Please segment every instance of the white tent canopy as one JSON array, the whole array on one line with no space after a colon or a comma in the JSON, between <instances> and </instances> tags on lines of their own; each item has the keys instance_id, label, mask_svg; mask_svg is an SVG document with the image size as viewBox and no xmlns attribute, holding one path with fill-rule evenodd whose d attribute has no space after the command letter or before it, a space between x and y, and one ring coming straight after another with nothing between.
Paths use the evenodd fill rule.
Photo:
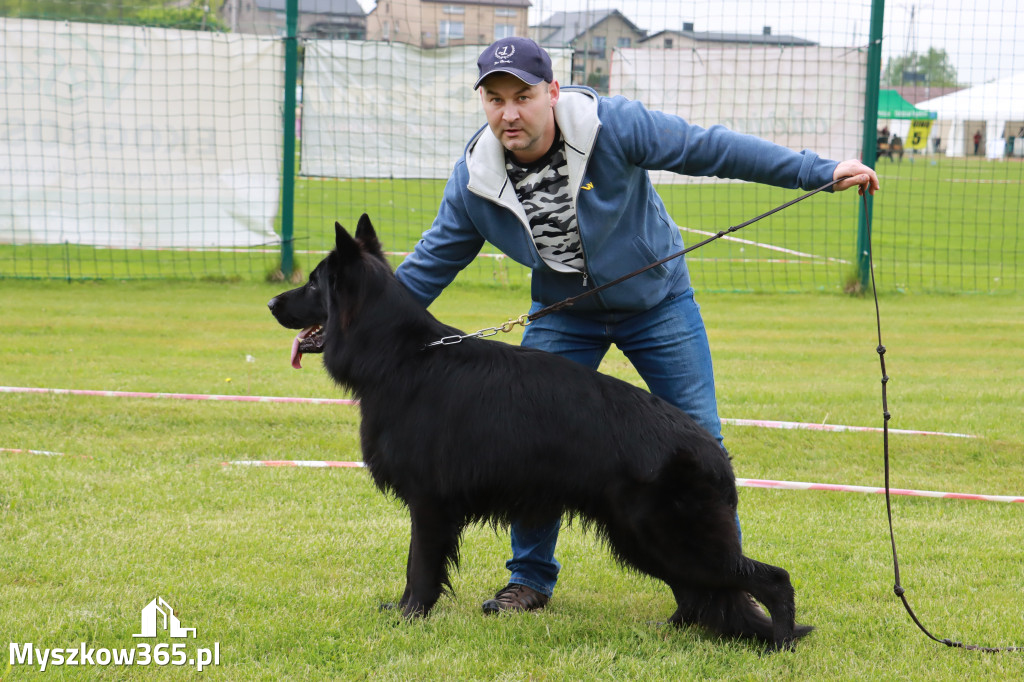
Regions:
<instances>
[{"instance_id":1,"label":"white tent canopy","mask_svg":"<svg viewBox=\"0 0 1024 682\"><path fill-rule=\"evenodd\" d=\"M984 140L979 152L991 159L1004 158L1007 136L1016 137L1019 128L1024 126L1024 71L1011 76L928 100L916 103L916 107L937 112L937 120L947 129L946 156L964 156L973 152L973 138L976 131L981 131ZM1014 149L1015 155L1020 153L1021 141L1017 140Z\"/></svg>"}]
</instances>

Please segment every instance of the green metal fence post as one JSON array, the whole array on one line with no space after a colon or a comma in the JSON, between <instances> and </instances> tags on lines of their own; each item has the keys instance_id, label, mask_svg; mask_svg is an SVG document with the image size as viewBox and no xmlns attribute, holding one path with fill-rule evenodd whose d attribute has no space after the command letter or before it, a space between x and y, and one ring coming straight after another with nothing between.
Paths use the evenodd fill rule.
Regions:
<instances>
[{"instance_id":1,"label":"green metal fence post","mask_svg":"<svg viewBox=\"0 0 1024 682\"><path fill-rule=\"evenodd\" d=\"M877 157L877 126L882 39L884 8L884 0L872 0L866 80L863 138L862 143L862 160L865 165L875 169ZM862 289L868 289L870 274L870 240L868 232L869 221L873 206L873 196L867 195L867 202L860 204L858 225L857 254L858 275Z\"/></svg>"},{"instance_id":2,"label":"green metal fence post","mask_svg":"<svg viewBox=\"0 0 1024 682\"><path fill-rule=\"evenodd\" d=\"M283 156L281 206L281 271L286 281L291 278L294 267L294 198L296 131L295 120L298 50L297 37L298 15L298 0L287 0L286 8L285 65L285 84L283 122L283 134L284 152Z\"/></svg>"}]
</instances>

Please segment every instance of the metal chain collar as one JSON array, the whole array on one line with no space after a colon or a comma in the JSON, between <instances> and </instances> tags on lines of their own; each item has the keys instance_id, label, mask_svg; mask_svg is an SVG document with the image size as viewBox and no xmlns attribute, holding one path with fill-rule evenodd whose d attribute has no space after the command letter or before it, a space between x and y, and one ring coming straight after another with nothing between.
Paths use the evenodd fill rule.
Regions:
<instances>
[{"instance_id":1,"label":"metal chain collar","mask_svg":"<svg viewBox=\"0 0 1024 682\"><path fill-rule=\"evenodd\" d=\"M510 318L502 326L485 328L469 334L459 335L450 335L424 345L424 349L437 346L458 344L465 339L472 338L484 338L496 335L498 332L509 333L515 326L520 325L524 327L528 326L531 322L527 314L523 314L518 318L514 319Z\"/></svg>"}]
</instances>

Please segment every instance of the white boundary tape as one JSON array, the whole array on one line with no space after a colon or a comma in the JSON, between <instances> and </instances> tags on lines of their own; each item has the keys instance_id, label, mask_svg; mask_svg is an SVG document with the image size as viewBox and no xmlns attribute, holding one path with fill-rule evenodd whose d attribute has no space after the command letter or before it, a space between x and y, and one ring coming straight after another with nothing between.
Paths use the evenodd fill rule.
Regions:
<instances>
[{"instance_id":1,"label":"white boundary tape","mask_svg":"<svg viewBox=\"0 0 1024 682\"><path fill-rule=\"evenodd\" d=\"M823 264L829 261L847 263L845 260L803 253L782 248L732 237L723 238L750 244L768 249L780 251L802 257L803 259L736 258L713 258L689 257L687 262L713 262L810 265ZM280 248L223 247L118 247L115 250L175 252L203 252L249 254L280 254ZM508 258L507 254L497 253L478 253L475 258L493 259L499 263ZM321 250L295 250L294 254L325 256L329 251ZM395 257L408 257L412 252L396 252L386 251L384 255ZM114 247L104 246L93 246L98 250L114 250ZM708 235L716 233L683 228L690 231Z\"/></svg>"},{"instance_id":2,"label":"white boundary tape","mask_svg":"<svg viewBox=\"0 0 1024 682\"><path fill-rule=\"evenodd\" d=\"M364 462L345 461L320 461L298 460L265 460L261 461L253 460L237 460L233 461L222 462L222 466L236 465L245 466L272 467L298 467L321 468L365 468Z\"/></svg>"},{"instance_id":3,"label":"white boundary tape","mask_svg":"<svg viewBox=\"0 0 1024 682\"><path fill-rule=\"evenodd\" d=\"M64 453L42 450L26 449L4 448L0 448L0 452L18 454L29 454L51 456L64 456Z\"/></svg>"},{"instance_id":4,"label":"white boundary tape","mask_svg":"<svg viewBox=\"0 0 1024 682\"><path fill-rule=\"evenodd\" d=\"M841 492L855 492L875 494L884 494L885 488L860 486L736 478L736 484L741 487L795 490L817 490ZM356 461L260 460L238 460L223 462L221 466L278 467L339 468L365 468L365 463ZM890 494L894 495L928 497L950 499L1024 503L1024 496L1006 496L971 494L890 488Z\"/></svg>"},{"instance_id":5,"label":"white boundary tape","mask_svg":"<svg viewBox=\"0 0 1024 682\"><path fill-rule=\"evenodd\" d=\"M885 430L880 427L868 427L796 422L767 420L733 419L723 418L721 423L739 426L753 426L766 428L811 430L833 432L873 432L880 433ZM895 429L889 428L889 434L942 436L960 438L978 438L974 435L958 433Z\"/></svg>"},{"instance_id":6,"label":"white boundary tape","mask_svg":"<svg viewBox=\"0 0 1024 682\"><path fill-rule=\"evenodd\" d=\"M847 485L783 481L748 479L742 479L736 478L737 485L746 487L767 488L794 490L819 490L843 492L857 492L873 494L885 494L885 488ZM1020 503L1024 503L1024 496L1004 496L958 493L905 489L889 488L890 495L915 496L967 500L975 500Z\"/></svg>"},{"instance_id":7,"label":"white boundary tape","mask_svg":"<svg viewBox=\"0 0 1024 682\"><path fill-rule=\"evenodd\" d=\"M732 236L723 236L722 239L788 254L806 258L818 259L845 264L850 262L843 259L832 257L827 257L814 254L805 253L766 243L763 243ZM679 229L705 236L714 236L717 232L710 232L688 227L682 227Z\"/></svg>"},{"instance_id":8,"label":"white boundary tape","mask_svg":"<svg viewBox=\"0 0 1024 682\"><path fill-rule=\"evenodd\" d=\"M342 399L203 394L139 392L0 386L0 393L52 394L99 397L154 399L168 399L206 401L277 403L344 405L356 405L359 401L352 399ZM879 427L869 427L781 421L722 418L722 424L739 426L752 426L779 429L796 429L835 432L867 432L878 433L884 430ZM890 434L936 436L964 438L977 438L978 436L968 434L911 430L889 429Z\"/></svg>"},{"instance_id":9,"label":"white boundary tape","mask_svg":"<svg viewBox=\"0 0 1024 682\"><path fill-rule=\"evenodd\" d=\"M0 393L22 393L67 395L101 397L155 399L167 399L209 401L244 402L313 404L354 405L359 401L351 399L335 399L259 396L169 393L138 392L49 388L14 387L0 386Z\"/></svg>"}]
</instances>

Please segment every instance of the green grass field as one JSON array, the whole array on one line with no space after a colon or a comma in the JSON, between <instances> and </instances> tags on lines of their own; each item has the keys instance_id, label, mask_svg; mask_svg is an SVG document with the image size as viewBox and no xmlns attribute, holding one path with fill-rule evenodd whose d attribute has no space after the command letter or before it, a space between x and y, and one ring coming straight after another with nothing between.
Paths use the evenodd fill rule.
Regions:
<instances>
[{"instance_id":1,"label":"green grass field","mask_svg":"<svg viewBox=\"0 0 1024 682\"><path fill-rule=\"evenodd\" d=\"M479 604L505 583L508 534L477 526L466 533L454 597L443 599L427 621L406 623L376 607L401 593L408 536L408 515L398 503L377 493L364 470L224 467L224 461L276 459L358 460L358 409L344 406L160 400L0 393L0 448L58 451L62 457L0 452L0 644L33 642L38 648L128 648L172 639L139 640L141 609L159 595L172 605L183 626L198 629L185 650L219 647L220 663L202 672L204 679L563 680L741 679L746 680L1004 680L1024 678L1024 653L982 654L936 645L917 631L892 592L892 566L881 495L740 488L740 510L747 554L788 568L796 584L798 619L818 627L794 652L765 656L749 643L720 641L697 629L672 630L657 624L673 610L667 587L619 568L594 538L573 527L563 532L558 554L565 568L555 597L545 612L507 618L482 617ZM291 333L277 326L263 306L280 288L259 282L59 282L0 280L0 385L209 394L342 397L312 356L300 373L287 364ZM971 433L978 439L892 436L894 487L1007 495L1024 495L1024 297L885 294L881 302L893 428ZM699 295L710 334L723 417L880 426L879 375L871 300L830 294L706 294ZM896 497L894 507L904 586L917 613L937 636L986 645L1024 645L1023 504ZM881 436L870 433L827 433L726 426L725 436L739 477L881 486ZM524 287L464 285L451 288L432 307L441 319L468 330L491 326L527 310ZM0 661L0 680L201 677L180 667L50 667L45 674ZM601 369L639 384L623 358L613 351Z\"/></svg>"},{"instance_id":2,"label":"green grass field","mask_svg":"<svg viewBox=\"0 0 1024 682\"><path fill-rule=\"evenodd\" d=\"M960 293L965 292L1004 293L1024 290L1024 163L908 156L899 164L883 159L877 164L883 190L874 198L874 244L881 291ZM695 252L687 258L698 290L721 292L840 292L855 275L859 201L853 191L838 195L819 195ZM335 219L351 227L364 211L370 215L390 252L409 251L434 218L444 183L438 180L336 180L299 177L295 195L295 247L300 268L316 260L331 244ZM240 253L125 251L79 246L0 246L0 277L91 278L198 278L260 280L280 262L273 248ZM749 184L668 185L659 188L688 245L749 219L798 196L796 192ZM528 271L509 261L482 258L463 274L464 281L525 283Z\"/></svg>"}]
</instances>

